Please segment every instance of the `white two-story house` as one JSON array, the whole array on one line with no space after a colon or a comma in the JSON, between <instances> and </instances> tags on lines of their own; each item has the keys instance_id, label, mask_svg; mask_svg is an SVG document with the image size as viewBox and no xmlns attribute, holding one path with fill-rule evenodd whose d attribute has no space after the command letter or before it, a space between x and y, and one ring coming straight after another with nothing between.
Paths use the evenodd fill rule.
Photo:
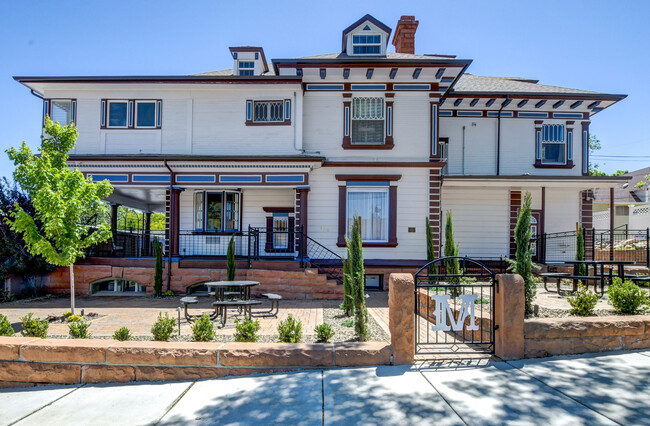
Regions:
<instances>
[{"instance_id":1,"label":"white two-story house","mask_svg":"<svg viewBox=\"0 0 650 426\"><path fill-rule=\"evenodd\" d=\"M414 272L426 259L425 218L431 221L437 246L442 247L445 212L451 210L461 254L480 259L495 259L512 254L514 225L524 192L532 193L535 233L573 231L577 223L592 227L590 188L616 186L622 179L588 177L588 133L593 116L626 96L544 85L526 78L476 76L467 72L472 61L445 55L415 54L415 34L418 23L413 17L402 16L395 31L368 14L342 31L342 46L332 46L335 53L267 61L263 47L229 47L233 69L181 76L67 77L15 77L43 101L43 113L62 123L74 122L80 135L69 164L96 180L109 179L115 191L106 201L150 212L167 212L166 244L173 289L180 291L211 276L207 270L222 267L228 240L235 234L238 257L248 260L248 266L271 268L269 259L302 266L311 264L330 274L338 256L345 256L345 236L355 215L361 217L365 260L371 283L381 285L381 277L394 270ZM150 269L147 249L135 255L114 244L103 254L96 253L87 262L122 268ZM179 274L196 278L174 278Z\"/></svg>"}]
</instances>

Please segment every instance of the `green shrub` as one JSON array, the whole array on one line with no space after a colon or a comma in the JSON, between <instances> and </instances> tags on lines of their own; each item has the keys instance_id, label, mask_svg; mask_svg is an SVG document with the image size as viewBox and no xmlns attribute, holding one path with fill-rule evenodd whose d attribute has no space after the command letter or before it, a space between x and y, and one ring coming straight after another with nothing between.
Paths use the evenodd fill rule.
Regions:
<instances>
[{"instance_id":1,"label":"green shrub","mask_svg":"<svg viewBox=\"0 0 650 426\"><path fill-rule=\"evenodd\" d=\"M69 330L69 334L72 338L77 339L86 339L91 337L91 333L89 331L90 323L82 320L74 321L68 324Z\"/></svg>"},{"instance_id":2,"label":"green shrub","mask_svg":"<svg viewBox=\"0 0 650 426\"><path fill-rule=\"evenodd\" d=\"M333 337L335 333L332 329L330 325L326 323L322 323L324 324L317 325L314 330L316 335L317 342L321 342L324 343L329 341L329 339Z\"/></svg>"},{"instance_id":3,"label":"green shrub","mask_svg":"<svg viewBox=\"0 0 650 426\"><path fill-rule=\"evenodd\" d=\"M115 331L113 335L113 339L120 341L127 341L132 339L132 336L130 330L126 327L121 327L121 328Z\"/></svg>"},{"instance_id":4,"label":"green shrub","mask_svg":"<svg viewBox=\"0 0 650 426\"><path fill-rule=\"evenodd\" d=\"M176 321L166 313L164 317L160 312L158 318L151 329L151 332L155 341L168 341L171 336L176 330Z\"/></svg>"},{"instance_id":5,"label":"green shrub","mask_svg":"<svg viewBox=\"0 0 650 426\"><path fill-rule=\"evenodd\" d=\"M8 337L14 336L15 332L10 322L6 316L2 314L0 314L0 336L10 336Z\"/></svg>"},{"instance_id":6,"label":"green shrub","mask_svg":"<svg viewBox=\"0 0 650 426\"><path fill-rule=\"evenodd\" d=\"M287 318L279 323L278 327L279 341L285 343L299 343L302 338L302 323L299 319L298 321L291 313Z\"/></svg>"},{"instance_id":7,"label":"green shrub","mask_svg":"<svg viewBox=\"0 0 650 426\"><path fill-rule=\"evenodd\" d=\"M63 313L63 317L67 320L69 317L73 315L71 311L67 311Z\"/></svg>"},{"instance_id":8,"label":"green shrub","mask_svg":"<svg viewBox=\"0 0 650 426\"><path fill-rule=\"evenodd\" d=\"M245 318L243 321L235 320L236 326L236 332L234 336L236 342L255 342L260 338L255 334L260 330L261 326L258 320L253 320L249 318Z\"/></svg>"},{"instance_id":9,"label":"green shrub","mask_svg":"<svg viewBox=\"0 0 650 426\"><path fill-rule=\"evenodd\" d=\"M612 284L609 286L608 291L609 302L618 312L629 314L634 314L638 312L643 305L648 305L649 302L646 293L638 286L631 281L627 280L624 283L619 277L615 277Z\"/></svg>"},{"instance_id":10,"label":"green shrub","mask_svg":"<svg viewBox=\"0 0 650 426\"><path fill-rule=\"evenodd\" d=\"M167 290L164 294L165 297L168 297L175 296L175 295L174 291L170 290Z\"/></svg>"},{"instance_id":11,"label":"green shrub","mask_svg":"<svg viewBox=\"0 0 650 426\"><path fill-rule=\"evenodd\" d=\"M215 334L212 322L208 314L204 313L201 317L194 322L192 326L193 340L199 342L206 342L210 341L214 338Z\"/></svg>"},{"instance_id":12,"label":"green shrub","mask_svg":"<svg viewBox=\"0 0 650 426\"><path fill-rule=\"evenodd\" d=\"M355 324L353 319L350 319L346 320L341 324L345 327L353 327L354 325Z\"/></svg>"},{"instance_id":13,"label":"green shrub","mask_svg":"<svg viewBox=\"0 0 650 426\"><path fill-rule=\"evenodd\" d=\"M26 337L35 337L46 338L49 326L49 322L45 319L41 319L37 317L33 317L33 313L28 313L27 315L21 318L22 326L24 330L20 333Z\"/></svg>"},{"instance_id":14,"label":"green shrub","mask_svg":"<svg viewBox=\"0 0 650 426\"><path fill-rule=\"evenodd\" d=\"M598 295L593 292L588 290L585 286L579 284L578 290L573 296L567 297L567 300L572 307L570 311L571 314L581 316L589 316L594 314L594 309L598 300Z\"/></svg>"},{"instance_id":15,"label":"green shrub","mask_svg":"<svg viewBox=\"0 0 650 426\"><path fill-rule=\"evenodd\" d=\"M69 322L74 322L83 321L83 317L79 316L81 315L70 315L66 317L66 320Z\"/></svg>"}]
</instances>

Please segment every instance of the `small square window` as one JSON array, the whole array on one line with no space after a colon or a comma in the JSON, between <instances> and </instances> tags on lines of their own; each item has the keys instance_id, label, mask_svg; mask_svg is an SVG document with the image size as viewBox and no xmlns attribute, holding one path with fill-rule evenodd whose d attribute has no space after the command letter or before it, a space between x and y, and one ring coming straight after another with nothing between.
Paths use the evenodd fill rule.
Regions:
<instances>
[{"instance_id":1,"label":"small square window","mask_svg":"<svg viewBox=\"0 0 650 426\"><path fill-rule=\"evenodd\" d=\"M50 117L52 121L57 122L57 121L62 125L66 125L70 124L73 120L73 104L72 100L51 100L51 110Z\"/></svg>"},{"instance_id":2,"label":"small square window","mask_svg":"<svg viewBox=\"0 0 650 426\"><path fill-rule=\"evenodd\" d=\"M108 110L108 127L113 128L127 128L128 105L128 101L109 101Z\"/></svg>"},{"instance_id":3,"label":"small square window","mask_svg":"<svg viewBox=\"0 0 650 426\"><path fill-rule=\"evenodd\" d=\"M254 74L254 62L252 61L239 61L238 64L238 72L240 76L253 76Z\"/></svg>"},{"instance_id":4,"label":"small square window","mask_svg":"<svg viewBox=\"0 0 650 426\"><path fill-rule=\"evenodd\" d=\"M156 127L156 101L136 101L136 127L145 127L152 128Z\"/></svg>"}]
</instances>

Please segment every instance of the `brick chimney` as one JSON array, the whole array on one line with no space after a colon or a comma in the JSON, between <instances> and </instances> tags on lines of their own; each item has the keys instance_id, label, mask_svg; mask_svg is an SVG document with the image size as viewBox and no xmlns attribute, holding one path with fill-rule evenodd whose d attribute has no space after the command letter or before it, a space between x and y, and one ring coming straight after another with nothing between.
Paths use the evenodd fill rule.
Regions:
<instances>
[{"instance_id":1,"label":"brick chimney","mask_svg":"<svg viewBox=\"0 0 650 426\"><path fill-rule=\"evenodd\" d=\"M415 16L402 16L398 22L394 35L392 43L395 47L397 53L402 53L415 54L415 33L419 23L420 22L415 20Z\"/></svg>"}]
</instances>

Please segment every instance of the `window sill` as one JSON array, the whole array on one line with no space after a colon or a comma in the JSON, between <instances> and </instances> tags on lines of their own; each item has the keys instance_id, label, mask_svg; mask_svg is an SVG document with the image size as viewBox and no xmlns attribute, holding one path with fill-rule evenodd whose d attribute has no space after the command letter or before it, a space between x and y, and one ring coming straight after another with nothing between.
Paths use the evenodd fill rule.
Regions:
<instances>
[{"instance_id":1,"label":"window sill","mask_svg":"<svg viewBox=\"0 0 650 426\"><path fill-rule=\"evenodd\" d=\"M246 120L245 123L246 126L284 126L291 125L291 120L280 121L274 122L255 122L251 120Z\"/></svg>"},{"instance_id":2,"label":"window sill","mask_svg":"<svg viewBox=\"0 0 650 426\"><path fill-rule=\"evenodd\" d=\"M575 167L575 166L572 161L569 161L565 164L546 164L542 163L538 160L532 165L536 168L555 169L571 169Z\"/></svg>"},{"instance_id":3,"label":"window sill","mask_svg":"<svg viewBox=\"0 0 650 426\"><path fill-rule=\"evenodd\" d=\"M399 243L395 242L389 242L385 243L362 243L362 247L375 248L388 248L397 247ZM339 247L346 247L345 243L338 242L337 245Z\"/></svg>"},{"instance_id":4,"label":"window sill","mask_svg":"<svg viewBox=\"0 0 650 426\"><path fill-rule=\"evenodd\" d=\"M344 142L342 145L343 149L358 150L391 150L395 147L393 143L373 144L356 144L348 143Z\"/></svg>"},{"instance_id":5,"label":"window sill","mask_svg":"<svg viewBox=\"0 0 650 426\"><path fill-rule=\"evenodd\" d=\"M232 236L233 234L237 235L241 235L243 231L192 231L191 235L196 235L227 236Z\"/></svg>"}]
</instances>

